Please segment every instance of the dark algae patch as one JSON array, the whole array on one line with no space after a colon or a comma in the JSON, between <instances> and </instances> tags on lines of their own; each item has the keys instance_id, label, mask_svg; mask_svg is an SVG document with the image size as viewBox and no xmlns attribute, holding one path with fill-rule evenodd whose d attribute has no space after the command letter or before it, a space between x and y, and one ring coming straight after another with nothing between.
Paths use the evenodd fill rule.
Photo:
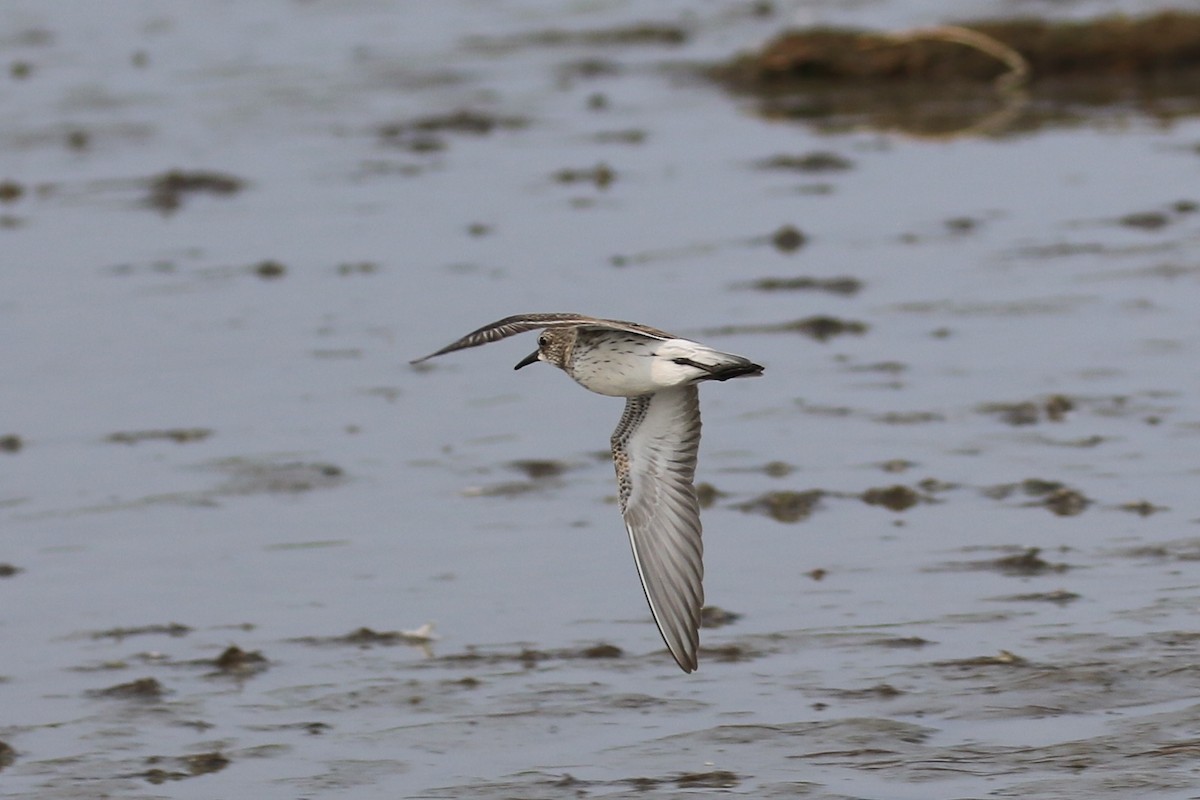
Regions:
<instances>
[{"instance_id":1,"label":"dark algae patch","mask_svg":"<svg viewBox=\"0 0 1200 800\"><path fill-rule=\"evenodd\" d=\"M1052 395L1042 400L1035 400L1007 403L998 402L982 404L979 408L981 413L997 416L1004 423L1014 426L1033 425L1043 421L1060 422L1065 420L1069 412L1075 410L1077 404L1065 395Z\"/></svg>"},{"instance_id":2,"label":"dark algae patch","mask_svg":"<svg viewBox=\"0 0 1200 800\"><path fill-rule=\"evenodd\" d=\"M231 763L230 758L217 751L174 758L166 758L158 756L150 756L145 762L149 768L134 777L140 777L154 785L160 785L169 781L176 781L217 772L223 769Z\"/></svg>"},{"instance_id":3,"label":"dark algae patch","mask_svg":"<svg viewBox=\"0 0 1200 800\"><path fill-rule=\"evenodd\" d=\"M738 284L738 288L745 288L767 292L806 291L818 291L838 295L851 296L857 294L862 288L862 282L852 277L818 278L807 276L796 276L794 277L766 277L748 283Z\"/></svg>"},{"instance_id":4,"label":"dark algae patch","mask_svg":"<svg viewBox=\"0 0 1200 800\"><path fill-rule=\"evenodd\" d=\"M1025 593L998 597L990 599L1000 602L1027 602L1050 603L1058 605L1065 605L1081 598L1079 594L1060 589L1048 592Z\"/></svg>"},{"instance_id":5,"label":"dark algae patch","mask_svg":"<svg viewBox=\"0 0 1200 800\"><path fill-rule=\"evenodd\" d=\"M786 171L805 173L822 173L846 171L853 167L853 162L837 154L824 151L817 151L800 155L778 155L763 159L755 163L756 167L763 170Z\"/></svg>"},{"instance_id":6,"label":"dark algae patch","mask_svg":"<svg viewBox=\"0 0 1200 800\"><path fill-rule=\"evenodd\" d=\"M175 623L156 624L132 627L121 627L109 629L92 633L91 637L95 639L110 638L120 640L133 636L152 635L166 635L174 637L184 636L192 632L192 628L186 625Z\"/></svg>"},{"instance_id":7,"label":"dark algae patch","mask_svg":"<svg viewBox=\"0 0 1200 800\"><path fill-rule=\"evenodd\" d=\"M749 501L735 506L739 510L756 513L763 513L780 522L789 523L804 521L809 517L824 495L823 490L794 491L781 490L765 493Z\"/></svg>"},{"instance_id":8,"label":"dark algae patch","mask_svg":"<svg viewBox=\"0 0 1200 800\"><path fill-rule=\"evenodd\" d=\"M396 147L415 153L437 152L447 148L445 136L451 135L481 137L500 130L519 130L528 126L529 122L526 118L517 116L506 116L473 109L461 109L451 112L420 117L407 121L386 123L376 128L380 141L387 146Z\"/></svg>"},{"instance_id":9,"label":"dark algae patch","mask_svg":"<svg viewBox=\"0 0 1200 800\"><path fill-rule=\"evenodd\" d=\"M1107 108L1125 112L1133 107L1162 118L1200 114L1200 98L1194 88L1200 78L1200 12L1170 11L1142 17L1112 16L1088 20L1052 21L1037 19L977 20L930 28L894 32L849 28L822 27L784 31L758 49L709 68L707 75L733 91L760 97L763 116L825 123L859 117L874 127L903 129L918 135L951 135L1029 129L1048 124L1075 124L1086 111Z\"/></svg>"},{"instance_id":10,"label":"dark algae patch","mask_svg":"<svg viewBox=\"0 0 1200 800\"><path fill-rule=\"evenodd\" d=\"M174 211L181 207L185 197L195 194L207 194L217 196L230 196L242 190L246 182L233 175L211 171L202 171L171 170L149 179L149 193L146 201L147 205L165 213Z\"/></svg>"},{"instance_id":11,"label":"dark algae patch","mask_svg":"<svg viewBox=\"0 0 1200 800\"><path fill-rule=\"evenodd\" d=\"M292 640L299 643L314 645L349 645L364 648L375 646L390 646L400 644L427 644L432 638L428 635L424 635L419 632L393 631L377 631L368 627L361 627L347 634L340 636L318 637L304 637Z\"/></svg>"},{"instance_id":12,"label":"dark algae patch","mask_svg":"<svg viewBox=\"0 0 1200 800\"><path fill-rule=\"evenodd\" d=\"M94 690L87 692L88 696L96 698L104 698L155 701L160 699L168 692L163 685L155 678L143 678L101 689Z\"/></svg>"},{"instance_id":13,"label":"dark algae patch","mask_svg":"<svg viewBox=\"0 0 1200 800\"><path fill-rule=\"evenodd\" d=\"M21 198L25 194L25 189L23 185L13 180L4 180L0 182L0 203L11 203Z\"/></svg>"},{"instance_id":14,"label":"dark algae patch","mask_svg":"<svg viewBox=\"0 0 1200 800\"><path fill-rule=\"evenodd\" d=\"M1049 574L1063 573L1071 569L1070 564L1049 562L1041 556L1041 548L1031 547L1012 554L992 559L949 563L933 571L989 571L1015 577L1028 577Z\"/></svg>"},{"instance_id":15,"label":"dark algae patch","mask_svg":"<svg viewBox=\"0 0 1200 800\"><path fill-rule=\"evenodd\" d=\"M253 266L253 271L258 277L269 280L283 277L286 273L286 266L280 262L273 260L265 260Z\"/></svg>"},{"instance_id":16,"label":"dark algae patch","mask_svg":"<svg viewBox=\"0 0 1200 800\"><path fill-rule=\"evenodd\" d=\"M710 605L704 605L701 610L701 627L709 629L723 627L734 623L743 616L738 613L729 611L719 607Z\"/></svg>"},{"instance_id":17,"label":"dark algae patch","mask_svg":"<svg viewBox=\"0 0 1200 800\"><path fill-rule=\"evenodd\" d=\"M861 496L863 501L869 505L882 506L893 511L903 511L917 504L923 499L914 489L901 485L894 485L890 487L867 489Z\"/></svg>"},{"instance_id":18,"label":"dark algae patch","mask_svg":"<svg viewBox=\"0 0 1200 800\"><path fill-rule=\"evenodd\" d=\"M772 245L778 250L782 252L789 253L799 249L807 242L807 236L797 228L791 225L785 225L774 232L771 236Z\"/></svg>"},{"instance_id":19,"label":"dark algae patch","mask_svg":"<svg viewBox=\"0 0 1200 800\"><path fill-rule=\"evenodd\" d=\"M707 788L724 789L736 787L740 781L739 777L734 773L726 770L714 770L709 772L697 773L686 773L679 776L675 779L675 785L682 789L697 788Z\"/></svg>"},{"instance_id":20,"label":"dark algae patch","mask_svg":"<svg viewBox=\"0 0 1200 800\"><path fill-rule=\"evenodd\" d=\"M169 441L179 444L201 441L212 435L213 430L202 428L173 428L136 431L125 431L113 433L106 437L106 442L131 445L149 441Z\"/></svg>"},{"instance_id":21,"label":"dark algae patch","mask_svg":"<svg viewBox=\"0 0 1200 800\"><path fill-rule=\"evenodd\" d=\"M510 37L487 38L477 37L469 40L470 45L483 50L501 50L532 46L585 46L606 47L629 46L677 46L687 43L690 32L682 26L669 23L642 22L624 26L579 30L552 29L521 34Z\"/></svg>"},{"instance_id":22,"label":"dark algae patch","mask_svg":"<svg viewBox=\"0 0 1200 800\"><path fill-rule=\"evenodd\" d=\"M845 335L863 335L868 329L867 323L851 320L845 320L830 316L820 315L782 323L754 325L731 325L707 330L705 334L714 336L753 333L799 333L819 341L826 341L836 336Z\"/></svg>"},{"instance_id":23,"label":"dark algae patch","mask_svg":"<svg viewBox=\"0 0 1200 800\"><path fill-rule=\"evenodd\" d=\"M755 53L740 56L712 71L715 76L736 86L763 88L791 81L992 81L1011 68L998 54L1010 49L1026 64L1030 80L1096 75L1147 76L1200 69L1200 13L1173 11L1140 18L1116 16L1080 21L1052 21L1024 19L965 22L952 29L974 31L1000 46L995 52L980 44L964 44L950 36L936 36L935 31L892 34L847 28L815 28L784 32Z\"/></svg>"},{"instance_id":24,"label":"dark algae patch","mask_svg":"<svg viewBox=\"0 0 1200 800\"><path fill-rule=\"evenodd\" d=\"M258 673L266 669L269 663L260 651L246 651L232 644L217 657L211 664L222 674L238 676L246 676Z\"/></svg>"},{"instance_id":25,"label":"dark algae patch","mask_svg":"<svg viewBox=\"0 0 1200 800\"><path fill-rule=\"evenodd\" d=\"M601 163L589 168L564 168L557 171L553 174L553 180L558 183L565 184L592 183L597 189L606 189L616 180L617 174L611 167L603 163Z\"/></svg>"}]
</instances>

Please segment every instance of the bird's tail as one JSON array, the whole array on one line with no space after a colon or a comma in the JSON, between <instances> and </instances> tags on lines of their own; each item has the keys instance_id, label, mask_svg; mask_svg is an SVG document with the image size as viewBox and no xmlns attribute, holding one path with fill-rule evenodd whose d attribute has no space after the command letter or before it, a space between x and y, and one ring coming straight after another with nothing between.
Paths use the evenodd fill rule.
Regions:
<instances>
[{"instance_id":1,"label":"bird's tail","mask_svg":"<svg viewBox=\"0 0 1200 800\"><path fill-rule=\"evenodd\" d=\"M759 376L763 373L764 367L739 356L727 355L730 360L713 366L709 368L709 374L703 379L722 381L740 377Z\"/></svg>"}]
</instances>

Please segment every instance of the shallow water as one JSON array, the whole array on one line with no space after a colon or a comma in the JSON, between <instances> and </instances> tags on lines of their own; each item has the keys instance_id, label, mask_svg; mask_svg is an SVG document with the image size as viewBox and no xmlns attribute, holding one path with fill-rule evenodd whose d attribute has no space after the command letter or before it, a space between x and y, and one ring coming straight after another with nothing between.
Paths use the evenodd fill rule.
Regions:
<instances>
[{"instance_id":1,"label":"shallow water","mask_svg":"<svg viewBox=\"0 0 1200 800\"><path fill-rule=\"evenodd\" d=\"M11 0L0 9L8 75L1 82L0 177L21 189L1 206L0 335L5 347L0 468L0 602L0 797L655 797L702 790L822 798L1196 796L1200 685L1196 649L1200 317L1199 123L1111 108L1086 124L1012 136L932 140L863 128L836 135L756 116L751 105L679 69L754 46L788 21L907 26L944 21L948 3L781 3L773 17L746 13L744 4L389 3L49 4ZM704 632L700 672L680 674L651 624L627 550L605 448L621 403L583 392L552 369L510 370L534 343L508 341L411 368L406 362L508 313L562 309L643 321L765 363L765 378L705 387L700 478L719 492L705 512L708 602L742 616ZM546 31L607 31L645 21L684 25L686 42L605 44ZM245 182L241 189L157 192L150 181L172 169L217 172ZM770 492L822 492L807 517L740 510ZM761 169L764 158L834 152L850 168L819 173ZM754 290L755 280L855 278L859 291ZM865 327L820 341L778 326L819 315ZM1056 5L978 1L954 14L1045 13ZM770 241L787 224L808 238L791 252ZM1149 4L1073 3L1072 16ZM438 638L426 644L395 634L430 622ZM891 506L863 502L863 492L897 486Z\"/></svg>"}]
</instances>

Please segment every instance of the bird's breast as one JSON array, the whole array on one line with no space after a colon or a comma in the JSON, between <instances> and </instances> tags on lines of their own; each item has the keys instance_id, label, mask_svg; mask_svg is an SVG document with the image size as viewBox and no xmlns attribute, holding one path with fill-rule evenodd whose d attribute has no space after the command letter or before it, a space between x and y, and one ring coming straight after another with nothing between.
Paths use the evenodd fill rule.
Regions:
<instances>
[{"instance_id":1,"label":"bird's breast","mask_svg":"<svg viewBox=\"0 0 1200 800\"><path fill-rule=\"evenodd\" d=\"M687 382L697 377L694 369L682 367L660 353L662 343L630 338L630 340L612 339L576 351L568 372L574 380L591 391L607 396L633 397L649 394Z\"/></svg>"}]
</instances>

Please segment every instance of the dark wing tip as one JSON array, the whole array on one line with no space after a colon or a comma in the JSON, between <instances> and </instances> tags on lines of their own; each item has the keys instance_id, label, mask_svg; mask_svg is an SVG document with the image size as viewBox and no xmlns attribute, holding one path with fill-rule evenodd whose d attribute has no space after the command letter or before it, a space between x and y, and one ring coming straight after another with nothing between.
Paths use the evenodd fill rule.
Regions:
<instances>
[{"instance_id":1,"label":"dark wing tip","mask_svg":"<svg viewBox=\"0 0 1200 800\"><path fill-rule=\"evenodd\" d=\"M676 662L683 672L690 674L698 670L698 660L695 654L676 653L671 651Z\"/></svg>"},{"instance_id":2,"label":"dark wing tip","mask_svg":"<svg viewBox=\"0 0 1200 800\"><path fill-rule=\"evenodd\" d=\"M706 378L719 381L724 381L740 377L755 377L762 376L764 370L763 366L750 362L744 364L735 364L727 365L714 369L708 377Z\"/></svg>"},{"instance_id":3,"label":"dark wing tip","mask_svg":"<svg viewBox=\"0 0 1200 800\"><path fill-rule=\"evenodd\" d=\"M443 349L435 352L409 361L408 365L417 365L425 362L437 356L444 354L447 350Z\"/></svg>"}]
</instances>

